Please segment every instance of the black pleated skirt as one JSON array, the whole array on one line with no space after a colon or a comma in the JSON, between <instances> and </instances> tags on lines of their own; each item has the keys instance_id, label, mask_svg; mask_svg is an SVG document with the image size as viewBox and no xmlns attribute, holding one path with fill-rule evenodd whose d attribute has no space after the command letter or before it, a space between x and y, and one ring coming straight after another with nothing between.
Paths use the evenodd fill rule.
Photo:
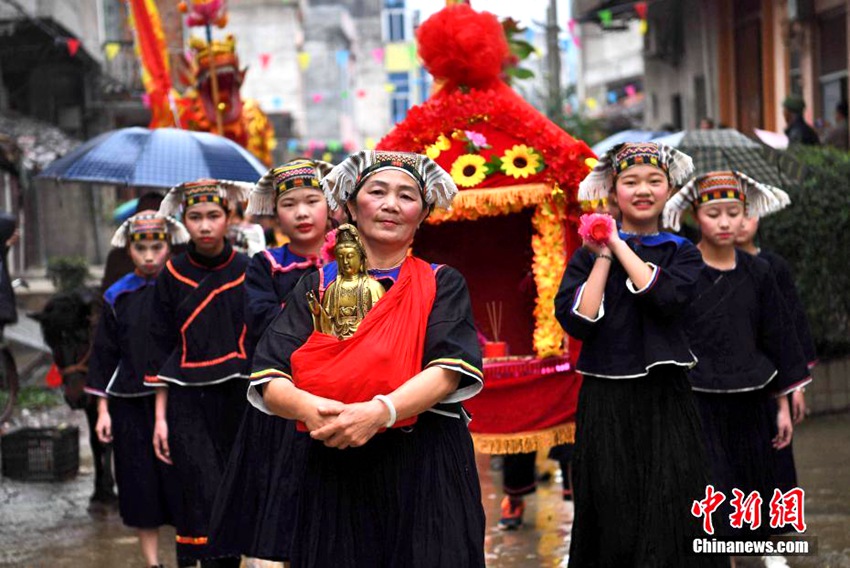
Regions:
<instances>
[{"instance_id":1,"label":"black pleated skirt","mask_svg":"<svg viewBox=\"0 0 850 568\"><path fill-rule=\"evenodd\" d=\"M778 452L772 448L772 440L777 431L776 420L777 406L772 396L764 390L743 393L696 393L711 469L710 479L716 490L724 492L726 499L713 515L716 534L720 536L765 536L776 531L769 528L769 503L778 484L779 463ZM758 491L762 499L762 524L758 530L752 531L747 524L741 530L730 527L729 515L734 511L730 503L734 487L748 495L753 491Z\"/></svg>"},{"instance_id":2,"label":"black pleated skirt","mask_svg":"<svg viewBox=\"0 0 850 568\"><path fill-rule=\"evenodd\" d=\"M173 523L173 512L179 501L177 481L171 467L156 458L153 450L154 396L137 397L110 397L108 404L112 423L115 476L119 495L119 512L125 525L139 529L149 529Z\"/></svg>"},{"instance_id":3,"label":"black pleated skirt","mask_svg":"<svg viewBox=\"0 0 850 568\"><path fill-rule=\"evenodd\" d=\"M247 402L246 396L247 380L233 379L220 384L195 387L169 386L167 413L171 456L179 482L181 499L175 525L177 536L177 555L180 562L238 555L238 551L212 550L209 544L209 526L213 505Z\"/></svg>"},{"instance_id":4,"label":"black pleated skirt","mask_svg":"<svg viewBox=\"0 0 850 568\"><path fill-rule=\"evenodd\" d=\"M777 487L784 493L798 486L797 474L793 452L793 443L788 446L776 452L776 479ZM792 404L792 396L788 395L789 406ZM776 431L775 426L772 431Z\"/></svg>"},{"instance_id":5,"label":"black pleated skirt","mask_svg":"<svg viewBox=\"0 0 850 568\"><path fill-rule=\"evenodd\" d=\"M210 542L213 549L235 550L246 556L281 562L289 560L291 543L297 507L298 491L303 473L307 448L311 440L308 433L296 431L295 422L266 414L249 405L246 411L215 501L210 530Z\"/></svg>"},{"instance_id":6,"label":"black pleated skirt","mask_svg":"<svg viewBox=\"0 0 850 568\"><path fill-rule=\"evenodd\" d=\"M572 473L575 508L569 563L569 567L637 567L728 566L728 557L697 556L692 553L694 537L701 536L701 521L691 514L692 502L704 497L708 474L698 416L685 372L674 365L654 367L647 377L635 379L606 379L584 377L578 403Z\"/></svg>"},{"instance_id":7,"label":"black pleated skirt","mask_svg":"<svg viewBox=\"0 0 850 568\"><path fill-rule=\"evenodd\" d=\"M483 568L485 519L471 436L463 420L424 412L412 428L394 429L377 435L363 447L341 450L325 447L322 443L311 440L301 489L292 553L291 568Z\"/></svg>"}]
</instances>

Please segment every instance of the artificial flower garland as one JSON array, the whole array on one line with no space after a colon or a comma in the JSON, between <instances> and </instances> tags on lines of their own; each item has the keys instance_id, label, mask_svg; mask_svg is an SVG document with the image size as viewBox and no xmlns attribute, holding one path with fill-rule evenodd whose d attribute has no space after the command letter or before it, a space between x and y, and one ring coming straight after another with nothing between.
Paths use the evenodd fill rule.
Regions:
<instances>
[{"instance_id":1,"label":"artificial flower garland","mask_svg":"<svg viewBox=\"0 0 850 568\"><path fill-rule=\"evenodd\" d=\"M538 205L532 218L532 225L536 232L532 237L532 245L533 255L532 268L538 292L534 307L535 327L533 337L533 346L538 357L544 358L563 354L564 332L552 308L566 264L567 237L563 214L564 208L564 200L554 197L544 201Z\"/></svg>"},{"instance_id":2,"label":"artificial flower garland","mask_svg":"<svg viewBox=\"0 0 850 568\"><path fill-rule=\"evenodd\" d=\"M509 87L504 86L504 90L500 89L441 92L421 104L410 109L405 120L397 125L391 132L380 141L378 148L413 152L447 150L444 142L450 141L446 133L463 132L478 133L478 125L483 124L506 133L512 133L526 140L545 166L541 173L546 184L570 189L567 196L569 202L576 202L576 189L589 170L585 160L594 155L584 142L575 140L514 94ZM467 135L467 139L474 140L474 136Z\"/></svg>"}]
</instances>

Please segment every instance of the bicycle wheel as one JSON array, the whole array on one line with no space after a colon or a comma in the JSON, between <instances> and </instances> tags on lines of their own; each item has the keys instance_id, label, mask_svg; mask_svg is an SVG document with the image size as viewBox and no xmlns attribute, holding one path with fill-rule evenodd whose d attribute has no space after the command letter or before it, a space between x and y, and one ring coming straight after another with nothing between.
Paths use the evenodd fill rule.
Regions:
<instances>
[{"instance_id":1,"label":"bicycle wheel","mask_svg":"<svg viewBox=\"0 0 850 568\"><path fill-rule=\"evenodd\" d=\"M11 415L17 397L19 385L16 365L9 349L4 347L0 351L0 424L6 421Z\"/></svg>"}]
</instances>

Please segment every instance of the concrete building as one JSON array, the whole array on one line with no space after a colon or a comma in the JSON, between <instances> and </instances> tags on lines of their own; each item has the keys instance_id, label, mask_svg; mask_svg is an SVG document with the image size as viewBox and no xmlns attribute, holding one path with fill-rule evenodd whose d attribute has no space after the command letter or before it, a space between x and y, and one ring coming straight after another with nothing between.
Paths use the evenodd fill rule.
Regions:
<instances>
[{"instance_id":1,"label":"concrete building","mask_svg":"<svg viewBox=\"0 0 850 568\"><path fill-rule=\"evenodd\" d=\"M646 39L646 89L652 94L646 121L671 122L685 128L695 128L703 115L752 135L753 128L780 131L786 127L780 102L790 93L802 95L807 102L806 119L817 126L831 122L836 103L847 98L847 82L850 54L847 37L850 26L850 0L660 0L649 5L649 33Z\"/></svg>"},{"instance_id":2,"label":"concrete building","mask_svg":"<svg viewBox=\"0 0 850 568\"><path fill-rule=\"evenodd\" d=\"M84 138L97 132L98 117L91 104L98 99L101 36L96 2L84 0L72 0L65 2L26 0L16 4L0 3L0 94L0 110L16 112L55 124L75 137Z\"/></svg>"},{"instance_id":3,"label":"concrete building","mask_svg":"<svg viewBox=\"0 0 850 568\"><path fill-rule=\"evenodd\" d=\"M217 31L217 35L234 34L241 67L248 69L240 92L244 99L256 99L273 124L278 143L275 153L275 163L283 162L288 140L308 134L307 105L305 83L305 76L299 66L298 53L305 45L304 23L307 6L306 0L242 0L229 3L229 20L225 29Z\"/></svg>"},{"instance_id":4,"label":"concrete building","mask_svg":"<svg viewBox=\"0 0 850 568\"><path fill-rule=\"evenodd\" d=\"M385 9L385 0L360 0L348 3L358 34L358 38L353 55L356 68L353 79L355 96L353 100L355 123L359 135L361 147L378 140L390 130L393 124L391 113L391 100L396 93L389 93L385 87L387 78L382 59L376 56L383 52L387 34L389 16Z\"/></svg>"},{"instance_id":5,"label":"concrete building","mask_svg":"<svg viewBox=\"0 0 850 568\"><path fill-rule=\"evenodd\" d=\"M102 72L103 56L101 46L104 39L102 4L91 0L46 1L22 0L12 3L0 3L0 111L3 115L1 132L22 148L38 149L63 136L53 127L58 126L67 135L78 140L87 139L111 127L109 114L104 112L104 93L121 91L124 87ZM89 187L76 184L64 184L60 187L42 182L32 184L30 176L50 160L33 159L19 164L15 183L4 183L3 208L16 216L23 238L14 253L12 265L17 272L45 263L50 256L82 255L95 263L103 258L108 242L108 213L115 192L105 195ZM69 150L71 144L63 144L60 152Z\"/></svg>"},{"instance_id":6,"label":"concrete building","mask_svg":"<svg viewBox=\"0 0 850 568\"><path fill-rule=\"evenodd\" d=\"M635 2L624 2L622 9L612 14L612 22L605 24L600 22L598 14L600 8L612 4L596 0L573 0L572 11L577 22L581 46L578 50L578 80L576 86L578 100L583 101L589 116L604 118L618 129L623 129L640 126L644 121L644 40L639 29L639 22L631 6ZM648 119L651 124L658 119Z\"/></svg>"},{"instance_id":7,"label":"concrete building","mask_svg":"<svg viewBox=\"0 0 850 568\"><path fill-rule=\"evenodd\" d=\"M350 55L356 51L357 32L348 7L339 2L329 2L313 1L305 15L305 40L303 50L309 57L309 63L304 71L304 80L306 87L306 128L301 137L335 148L337 144L356 141L357 137L352 99L354 83L352 73L355 63Z\"/></svg>"}]
</instances>

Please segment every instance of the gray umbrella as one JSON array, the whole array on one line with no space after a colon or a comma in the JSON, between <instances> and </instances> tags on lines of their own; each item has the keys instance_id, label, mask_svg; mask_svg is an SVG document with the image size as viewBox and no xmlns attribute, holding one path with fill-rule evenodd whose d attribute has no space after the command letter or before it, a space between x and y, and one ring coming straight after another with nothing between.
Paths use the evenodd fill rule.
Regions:
<instances>
[{"instance_id":1,"label":"gray umbrella","mask_svg":"<svg viewBox=\"0 0 850 568\"><path fill-rule=\"evenodd\" d=\"M800 182L803 175L803 168L790 156L754 141L735 129L713 129L711 130L688 130L653 140L671 146L691 156L694 161L696 175L722 170L734 170L739 171L761 182L785 189Z\"/></svg>"}]
</instances>

